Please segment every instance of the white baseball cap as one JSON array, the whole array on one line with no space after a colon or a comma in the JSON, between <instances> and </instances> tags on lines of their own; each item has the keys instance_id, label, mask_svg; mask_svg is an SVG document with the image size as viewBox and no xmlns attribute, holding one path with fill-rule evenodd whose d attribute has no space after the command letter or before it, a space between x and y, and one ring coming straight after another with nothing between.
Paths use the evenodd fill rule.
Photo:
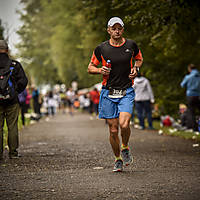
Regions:
<instances>
[{"instance_id":1,"label":"white baseball cap","mask_svg":"<svg viewBox=\"0 0 200 200\"><path fill-rule=\"evenodd\" d=\"M124 24L123 21L121 21L123 20L118 17L112 17L108 22L108 26L112 26L111 27L115 25L117 23L121 25L123 28Z\"/></svg>"}]
</instances>

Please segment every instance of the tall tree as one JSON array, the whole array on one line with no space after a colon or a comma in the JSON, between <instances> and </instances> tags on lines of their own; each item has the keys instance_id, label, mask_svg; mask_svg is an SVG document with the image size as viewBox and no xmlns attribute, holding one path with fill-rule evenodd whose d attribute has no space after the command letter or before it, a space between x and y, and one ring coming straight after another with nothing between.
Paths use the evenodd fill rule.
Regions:
<instances>
[{"instance_id":1,"label":"tall tree","mask_svg":"<svg viewBox=\"0 0 200 200\"><path fill-rule=\"evenodd\" d=\"M27 66L27 68L30 72L34 81L39 84L42 83L49 83L54 84L60 80L57 74L57 69L54 64L48 53L49 51L48 34L49 36L48 27L44 25L42 2L41 0L34 1L20 0L25 6L25 12L21 12L21 19L24 23L23 27L17 32L21 36L22 42L19 46L20 53L23 59Z\"/></svg>"},{"instance_id":2,"label":"tall tree","mask_svg":"<svg viewBox=\"0 0 200 200\"><path fill-rule=\"evenodd\" d=\"M154 92L158 103L163 106L164 112L173 113L175 109L178 109L178 103L184 102L184 90L180 90L180 82L186 72L186 66L191 62L198 65L200 54L199 52L200 42L200 4L198 0L160 0L156 1L152 0L109 0L105 1L99 0L86 0L82 1L76 0L69 1L63 0L39 0L33 1L25 0L21 0L25 6L25 12L21 13L21 17L24 22L24 25L19 32L23 42L20 46L20 52L27 62L29 68L38 83L50 82L54 83L59 82L64 82L68 87L73 80L79 81L79 87L88 87L100 81L102 76L91 76L87 74L87 66L95 46L101 42L108 39L108 35L106 31L107 20L113 16L119 16L125 21L125 37L133 39L136 41L142 51L144 59L144 64L142 70L151 81Z\"/></svg>"}]
</instances>

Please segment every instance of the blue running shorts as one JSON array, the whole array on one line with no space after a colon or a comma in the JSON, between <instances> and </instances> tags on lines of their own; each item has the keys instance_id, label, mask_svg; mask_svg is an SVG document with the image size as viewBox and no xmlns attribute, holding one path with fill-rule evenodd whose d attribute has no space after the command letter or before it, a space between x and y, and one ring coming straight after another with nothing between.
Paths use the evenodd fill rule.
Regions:
<instances>
[{"instance_id":1,"label":"blue running shorts","mask_svg":"<svg viewBox=\"0 0 200 200\"><path fill-rule=\"evenodd\" d=\"M101 91L99 105L99 118L104 119L109 119L118 118L120 112L127 112L131 114L133 113L133 107L135 95L134 89L131 87L126 90L126 95L121 98L112 98L108 97L109 90L105 89L102 89Z\"/></svg>"}]
</instances>

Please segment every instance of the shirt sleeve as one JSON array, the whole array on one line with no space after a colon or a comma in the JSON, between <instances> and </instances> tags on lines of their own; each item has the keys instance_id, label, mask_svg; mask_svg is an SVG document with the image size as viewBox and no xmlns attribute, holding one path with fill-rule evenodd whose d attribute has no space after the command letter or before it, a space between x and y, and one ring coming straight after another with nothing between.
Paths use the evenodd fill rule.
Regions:
<instances>
[{"instance_id":1,"label":"shirt sleeve","mask_svg":"<svg viewBox=\"0 0 200 200\"><path fill-rule=\"evenodd\" d=\"M187 84L187 75L186 75L180 85L181 85L182 88L185 88Z\"/></svg>"},{"instance_id":2,"label":"shirt sleeve","mask_svg":"<svg viewBox=\"0 0 200 200\"><path fill-rule=\"evenodd\" d=\"M91 59L91 62L96 65L100 65L99 64L102 60L101 55L101 51L100 46L97 46L94 51Z\"/></svg>"},{"instance_id":3,"label":"shirt sleeve","mask_svg":"<svg viewBox=\"0 0 200 200\"><path fill-rule=\"evenodd\" d=\"M139 51L138 53L135 57L134 55L135 60L143 60L142 54L140 50Z\"/></svg>"},{"instance_id":4,"label":"shirt sleeve","mask_svg":"<svg viewBox=\"0 0 200 200\"><path fill-rule=\"evenodd\" d=\"M133 49L134 51L133 56L135 60L143 60L142 54L136 43L134 41L134 45Z\"/></svg>"}]
</instances>

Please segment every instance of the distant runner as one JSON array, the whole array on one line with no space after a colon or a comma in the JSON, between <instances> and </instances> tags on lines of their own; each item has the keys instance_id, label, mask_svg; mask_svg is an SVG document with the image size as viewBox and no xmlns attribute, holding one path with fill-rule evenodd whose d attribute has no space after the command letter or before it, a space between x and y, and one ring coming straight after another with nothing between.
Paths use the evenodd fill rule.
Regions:
<instances>
[{"instance_id":1,"label":"distant runner","mask_svg":"<svg viewBox=\"0 0 200 200\"><path fill-rule=\"evenodd\" d=\"M133 158L132 158L128 144L130 136L131 131L129 126L131 117L133 110L133 105L135 94L133 87L133 80L137 74L137 68L141 67L143 60L141 52L136 44L133 40L125 39L122 35L124 31L124 24L122 20L118 17L112 17L108 22L107 32L110 36L109 40L102 43L96 47L94 51L90 62L88 68L88 73L93 74L102 74L103 76L102 90L101 90L99 106L99 118L106 119L108 123L110 132L110 143L115 156L115 163L113 171L116 172L123 170L123 164L128 165L133 162ZM120 125L122 139L121 150L120 149L120 140L118 135L119 127ZM96 67L101 63L102 64L101 68ZM135 60L134 66L133 64L133 60Z\"/></svg>"}]
</instances>

